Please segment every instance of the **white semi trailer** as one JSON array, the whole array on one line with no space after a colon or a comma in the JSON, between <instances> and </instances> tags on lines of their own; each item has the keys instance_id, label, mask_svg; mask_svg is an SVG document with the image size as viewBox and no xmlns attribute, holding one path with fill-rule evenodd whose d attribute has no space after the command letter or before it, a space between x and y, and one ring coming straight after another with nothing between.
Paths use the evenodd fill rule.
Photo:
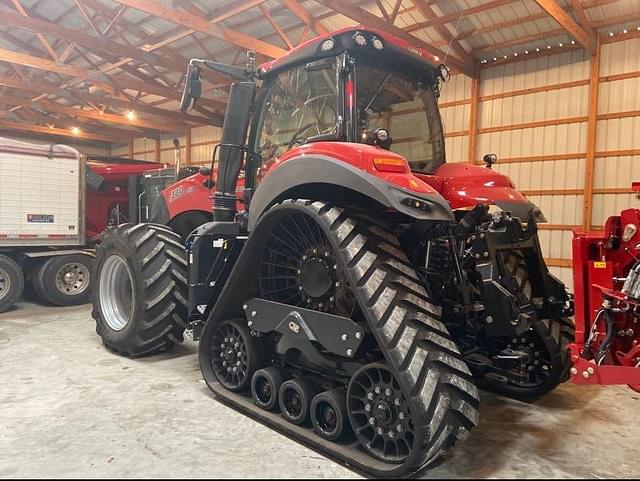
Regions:
<instances>
[{"instance_id":1,"label":"white semi trailer","mask_svg":"<svg viewBox=\"0 0 640 481\"><path fill-rule=\"evenodd\" d=\"M39 145L0 137L0 313L8 310L22 294L26 280L31 281L34 291L44 300L55 305L70 305L82 303L88 300L93 252L85 248L85 163L77 149L63 145Z\"/></svg>"}]
</instances>

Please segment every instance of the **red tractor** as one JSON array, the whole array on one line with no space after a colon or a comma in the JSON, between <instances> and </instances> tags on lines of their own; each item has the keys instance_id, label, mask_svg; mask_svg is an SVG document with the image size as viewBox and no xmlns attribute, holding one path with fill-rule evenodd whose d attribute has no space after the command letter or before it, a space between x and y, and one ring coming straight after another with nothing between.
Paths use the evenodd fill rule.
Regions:
<instances>
[{"instance_id":1,"label":"red tractor","mask_svg":"<svg viewBox=\"0 0 640 481\"><path fill-rule=\"evenodd\" d=\"M281 58L256 68L251 54L246 69L194 58L189 64L182 104L183 112L196 102L201 90L201 69L210 68L238 79L231 87L220 146L213 153L218 162L212 221L194 230L183 244L179 235L166 225L128 223L109 230L98 247L93 315L105 346L126 356L140 356L171 348L188 329L199 344L200 367L208 387L223 401L348 465L384 477L408 475L437 460L478 423L478 387L523 400L540 397L568 378L570 363L566 344L573 339L572 302L563 284L547 271L538 240L537 225L545 217L506 177L491 169L495 156L485 156L487 167L445 163L444 129L436 100L449 71L426 52L386 33L358 26L307 41ZM238 211L237 188L245 204Z\"/></svg>"},{"instance_id":2,"label":"red tractor","mask_svg":"<svg viewBox=\"0 0 640 481\"><path fill-rule=\"evenodd\" d=\"M572 361L571 378L575 384L627 384L636 391L640 391L640 209L625 209L618 215L609 217L603 231L587 232L576 230L574 234L573 245L576 334L575 343L570 345ZM640 193L640 183L634 183L632 189Z\"/></svg>"}]
</instances>

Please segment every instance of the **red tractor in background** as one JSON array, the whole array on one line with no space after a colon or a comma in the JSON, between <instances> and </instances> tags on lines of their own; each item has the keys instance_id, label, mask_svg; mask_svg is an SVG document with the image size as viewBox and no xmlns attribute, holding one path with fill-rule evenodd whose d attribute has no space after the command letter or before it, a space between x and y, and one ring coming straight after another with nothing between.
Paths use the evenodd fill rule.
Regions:
<instances>
[{"instance_id":1,"label":"red tractor in background","mask_svg":"<svg viewBox=\"0 0 640 481\"><path fill-rule=\"evenodd\" d=\"M573 340L572 303L563 284L547 271L538 240L537 225L545 216L504 176L490 168L496 157L486 156L487 167L445 164L444 128L436 100L449 72L426 52L389 34L364 27L350 27L306 42L279 59L256 68L251 54L246 68L195 59L190 62L181 108L186 112L201 94L202 69L209 68L233 77L220 145L212 156L219 159L213 195L213 219L191 232L185 240L165 223L125 223L106 231L97 250L93 313L98 333L109 350L129 356L147 355L172 347L188 329L199 343L200 366L207 385L224 402L349 465L377 476L394 477L413 473L444 455L478 423L479 387L521 399L539 398L567 379L570 362L566 345ZM157 206L158 219L169 217L172 194ZM184 193L170 189L177 204Z\"/></svg>"},{"instance_id":2,"label":"red tractor in background","mask_svg":"<svg viewBox=\"0 0 640 481\"><path fill-rule=\"evenodd\" d=\"M625 209L618 215L609 217L602 231L587 232L575 230L573 242L573 270L575 297L575 313L576 335L575 343L570 345L572 362L571 379L575 384L627 384L636 391L640 391L640 209ZM632 190L640 194L640 183L633 183Z\"/></svg>"}]
</instances>

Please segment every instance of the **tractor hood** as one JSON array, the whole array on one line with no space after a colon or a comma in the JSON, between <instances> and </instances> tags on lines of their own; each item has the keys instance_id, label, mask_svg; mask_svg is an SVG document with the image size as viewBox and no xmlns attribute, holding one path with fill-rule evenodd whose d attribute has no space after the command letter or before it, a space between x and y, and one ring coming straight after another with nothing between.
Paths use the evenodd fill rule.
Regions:
<instances>
[{"instance_id":1,"label":"tractor hood","mask_svg":"<svg viewBox=\"0 0 640 481\"><path fill-rule=\"evenodd\" d=\"M546 223L546 219L538 207L530 201L522 192L518 191L509 177L489 168L461 163L442 164L432 175L415 174L420 178L439 191L450 204L453 209L458 209L472 207L480 203L496 206L505 211L511 212L513 216L518 217L523 221L527 220L531 211L537 212L537 221Z\"/></svg>"}]
</instances>

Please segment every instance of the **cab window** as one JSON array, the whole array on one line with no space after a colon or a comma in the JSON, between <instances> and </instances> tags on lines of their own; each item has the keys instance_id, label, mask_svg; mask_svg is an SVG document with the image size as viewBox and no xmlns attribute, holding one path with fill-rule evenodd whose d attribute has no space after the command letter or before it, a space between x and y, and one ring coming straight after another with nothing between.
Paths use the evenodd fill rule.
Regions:
<instances>
[{"instance_id":1,"label":"cab window","mask_svg":"<svg viewBox=\"0 0 640 481\"><path fill-rule=\"evenodd\" d=\"M388 130L393 140L390 150L403 156L407 159L413 171L424 173L433 173L444 161L444 142L441 123L434 94L430 86L396 71L384 69L362 63L357 65L356 90L359 120L359 134L366 136L366 132L382 127Z\"/></svg>"},{"instance_id":2,"label":"cab window","mask_svg":"<svg viewBox=\"0 0 640 481\"><path fill-rule=\"evenodd\" d=\"M268 168L271 163L284 152L296 146L304 144L311 138L332 133L336 130L337 118L337 96L335 64L326 62L320 66L304 65L282 73L268 86L263 102L262 113L256 137L256 152L262 156L262 169Z\"/></svg>"}]
</instances>

